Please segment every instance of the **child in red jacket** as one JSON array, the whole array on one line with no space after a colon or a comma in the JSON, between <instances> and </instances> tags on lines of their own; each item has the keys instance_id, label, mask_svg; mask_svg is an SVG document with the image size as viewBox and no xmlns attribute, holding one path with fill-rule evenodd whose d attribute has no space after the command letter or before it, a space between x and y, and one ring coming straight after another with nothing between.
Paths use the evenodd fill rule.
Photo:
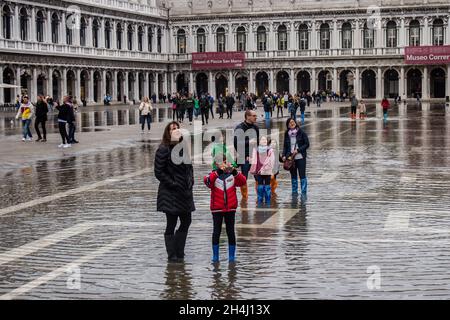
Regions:
<instances>
[{"instance_id":1,"label":"child in red jacket","mask_svg":"<svg viewBox=\"0 0 450 320\"><path fill-rule=\"evenodd\" d=\"M227 162L226 156L218 154L215 158L217 169L213 171L207 176L204 177L204 182L207 187L211 189L211 208L214 226L212 239L213 253L213 262L219 262L219 242L223 220L225 221L229 245L229 262L235 262L236 241L235 230L235 215L238 203L236 188L246 185L246 179L244 175L236 170L231 163Z\"/></svg>"}]
</instances>

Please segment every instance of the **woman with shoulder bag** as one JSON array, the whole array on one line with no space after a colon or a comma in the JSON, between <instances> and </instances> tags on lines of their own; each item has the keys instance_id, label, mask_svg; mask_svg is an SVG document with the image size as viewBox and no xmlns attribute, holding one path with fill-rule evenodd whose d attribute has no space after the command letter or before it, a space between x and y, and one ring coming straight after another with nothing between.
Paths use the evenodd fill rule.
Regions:
<instances>
[{"instance_id":1,"label":"woman with shoulder bag","mask_svg":"<svg viewBox=\"0 0 450 320\"><path fill-rule=\"evenodd\" d=\"M169 262L182 262L185 256L184 251L189 228L192 220L192 212L196 211L193 196L193 191L194 181L192 164L186 160L190 158L188 147L179 148L179 144L188 144L184 140L178 122L171 122L165 128L161 144L156 152L154 166L155 177L160 181L158 190L157 201L157 211L165 213L167 222L164 238ZM172 160L178 157L183 158L180 164L175 164ZM180 225L176 233L175 230L178 220L180 220ZM183 153L187 150L187 154Z\"/></svg>"},{"instance_id":2,"label":"woman with shoulder bag","mask_svg":"<svg viewBox=\"0 0 450 320\"><path fill-rule=\"evenodd\" d=\"M147 122L148 130L149 132L151 128L152 114L153 108L151 103L148 97L144 97L144 98L139 107L140 115L140 122L142 126L142 134L144 133L145 123L146 122Z\"/></svg>"},{"instance_id":3,"label":"woman with shoulder bag","mask_svg":"<svg viewBox=\"0 0 450 320\"><path fill-rule=\"evenodd\" d=\"M308 136L299 126L293 118L289 118L286 123L287 129L285 133L284 142L283 155L282 159L284 163L284 168L289 170L291 174L292 188L292 194L298 194L298 175L300 176L301 182L301 192L303 196L307 194L306 160L307 156L307 150L310 146ZM291 158L292 163L289 162Z\"/></svg>"}]
</instances>

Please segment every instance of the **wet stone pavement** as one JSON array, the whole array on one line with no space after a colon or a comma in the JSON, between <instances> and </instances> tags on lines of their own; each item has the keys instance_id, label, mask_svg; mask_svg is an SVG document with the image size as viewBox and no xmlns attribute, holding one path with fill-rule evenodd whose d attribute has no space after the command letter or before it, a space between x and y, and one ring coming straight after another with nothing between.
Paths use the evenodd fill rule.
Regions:
<instances>
[{"instance_id":1,"label":"wet stone pavement","mask_svg":"<svg viewBox=\"0 0 450 320\"><path fill-rule=\"evenodd\" d=\"M157 181L153 174L153 160L158 143L145 140L132 146L38 162L33 166L10 171L0 177L0 299L320 299L419 299L450 299L450 127L450 117L444 106L433 105L424 109L413 106L393 108L386 124L378 117L375 106L368 106L369 118L364 121L350 121L347 107L340 111L324 110L308 113L304 129L310 137L311 145L308 161L309 191L307 202L291 195L289 174L282 169L278 177L280 185L270 206L257 206L253 179L249 179L250 196L247 203L241 203L237 216L237 264L228 265L226 233L221 237L221 264L210 264L212 223L209 208L209 192L201 180L210 170L209 164L195 164L195 194L196 208L186 248L186 262L182 264L167 264L163 236L166 217L156 211ZM284 119L273 119L268 126L284 130Z\"/></svg>"}]
</instances>

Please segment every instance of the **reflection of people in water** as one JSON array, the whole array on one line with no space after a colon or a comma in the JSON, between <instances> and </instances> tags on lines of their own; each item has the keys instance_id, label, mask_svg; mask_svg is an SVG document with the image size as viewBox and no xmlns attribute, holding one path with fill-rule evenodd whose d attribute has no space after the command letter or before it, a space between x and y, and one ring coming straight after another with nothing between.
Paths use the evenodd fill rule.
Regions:
<instances>
[{"instance_id":1,"label":"reflection of people in water","mask_svg":"<svg viewBox=\"0 0 450 320\"><path fill-rule=\"evenodd\" d=\"M185 263L180 263L176 264L168 263L166 269L165 276L165 284L166 286L164 290L161 294L161 298L165 300L190 300L194 298L194 294L192 286L192 281L191 270L187 270Z\"/></svg>"},{"instance_id":2,"label":"reflection of people in water","mask_svg":"<svg viewBox=\"0 0 450 320\"><path fill-rule=\"evenodd\" d=\"M240 295L240 289L235 287L237 286L235 284L237 276L237 269L235 264L229 264L227 267L227 272L225 277L225 270L219 270L221 269L219 264L215 264L213 271L213 281L211 287L212 291L211 296L212 299L229 300L238 300L243 298Z\"/></svg>"}]
</instances>

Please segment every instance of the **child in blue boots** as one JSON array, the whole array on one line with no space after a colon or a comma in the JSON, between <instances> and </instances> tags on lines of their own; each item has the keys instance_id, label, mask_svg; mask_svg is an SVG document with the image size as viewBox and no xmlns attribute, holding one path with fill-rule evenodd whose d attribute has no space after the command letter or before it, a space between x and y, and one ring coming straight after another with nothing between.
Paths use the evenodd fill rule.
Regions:
<instances>
[{"instance_id":1,"label":"child in blue boots","mask_svg":"<svg viewBox=\"0 0 450 320\"><path fill-rule=\"evenodd\" d=\"M235 228L235 218L238 201L236 192L236 188L246 185L246 180L245 176L234 168L232 163L227 162L226 154L219 153L215 155L215 164L217 169L211 172L209 175L204 177L204 182L207 187L211 189L211 208L214 226L212 239L213 253L213 257L212 262L215 263L219 262L219 243L223 221L225 220L229 246L229 263L235 262L236 243Z\"/></svg>"},{"instance_id":2,"label":"child in blue boots","mask_svg":"<svg viewBox=\"0 0 450 320\"><path fill-rule=\"evenodd\" d=\"M251 164L250 173L256 176L258 186L257 191L258 199L258 203L262 204L265 199L266 204L270 204L271 198L271 178L274 173L275 161L275 155L271 143L270 138L262 136L258 147L253 149L253 154L251 158Z\"/></svg>"}]
</instances>

